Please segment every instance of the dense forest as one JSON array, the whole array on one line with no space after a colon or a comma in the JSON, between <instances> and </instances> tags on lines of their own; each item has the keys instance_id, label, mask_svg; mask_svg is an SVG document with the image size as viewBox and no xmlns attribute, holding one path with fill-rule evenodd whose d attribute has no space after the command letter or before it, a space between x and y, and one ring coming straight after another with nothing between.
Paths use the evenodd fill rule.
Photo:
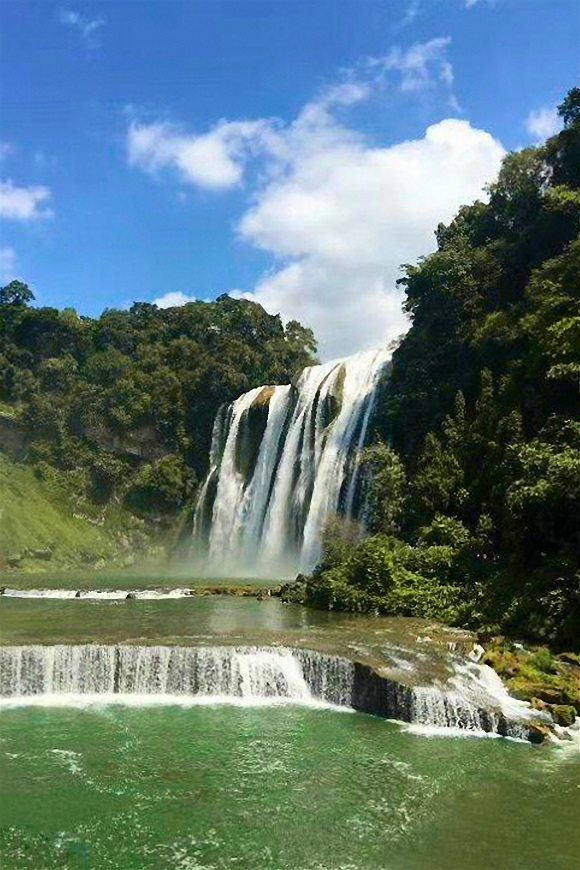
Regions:
<instances>
[{"instance_id":1,"label":"dense forest","mask_svg":"<svg viewBox=\"0 0 580 870\"><path fill-rule=\"evenodd\" d=\"M193 302L179 308L163 309L140 301L127 310L107 310L97 319L80 316L73 310L31 306L34 296L24 283L15 280L0 291L0 447L33 470L36 480L61 503L67 499L76 515L100 525L117 525L124 536L133 529L135 540L175 525L177 513L185 506L207 468L213 421L219 406L257 384L286 382L316 357L313 333L294 321L284 327L279 317L267 314L259 304L223 296L211 303ZM15 472L4 467L0 466L6 494Z\"/></svg>"},{"instance_id":2,"label":"dense forest","mask_svg":"<svg viewBox=\"0 0 580 870\"><path fill-rule=\"evenodd\" d=\"M303 579L285 596L325 608L439 617L457 623L509 632L566 645L577 644L580 635L580 90L576 87L559 107L563 130L543 145L507 155L497 180L489 187L487 200L463 207L450 225L437 227L437 252L404 269L405 307L412 325L394 353L391 374L381 394L374 445L366 450L368 527L372 534L357 544L358 531L336 519L326 530L324 560L311 577Z\"/></svg>"}]
</instances>

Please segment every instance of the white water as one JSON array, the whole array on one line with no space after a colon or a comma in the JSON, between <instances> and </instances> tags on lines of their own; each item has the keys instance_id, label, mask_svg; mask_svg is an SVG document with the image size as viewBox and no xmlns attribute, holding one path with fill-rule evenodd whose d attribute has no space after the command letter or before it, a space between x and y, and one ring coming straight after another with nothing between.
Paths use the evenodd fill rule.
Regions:
<instances>
[{"instance_id":1,"label":"white water","mask_svg":"<svg viewBox=\"0 0 580 870\"><path fill-rule=\"evenodd\" d=\"M223 430L224 413L220 412L214 428L210 471L200 491L194 524L195 548L199 551L207 534L207 563L201 566L206 574L236 576L283 576L312 569L319 557L321 534L328 516L338 512L348 517L356 516L359 455L364 445L379 380L390 358L389 352L381 349L305 369L295 387L283 386L254 389L240 397L231 407L226 417L227 437ZM252 444L260 414L265 414L259 445ZM253 449L257 457L246 473L239 457L250 455ZM271 393L267 406L260 404L260 395L265 388ZM204 527L203 516L208 518L209 532ZM254 417L254 429L249 419L252 413Z\"/></svg>"},{"instance_id":2,"label":"white water","mask_svg":"<svg viewBox=\"0 0 580 870\"><path fill-rule=\"evenodd\" d=\"M521 737L527 734L526 723L539 714L509 696L496 674L489 668L472 663L456 665L453 677L447 685L410 687L384 677L377 683L376 675L339 656L330 656L308 650L279 647L197 647L106 645L77 645L0 647L0 706L105 703L154 704L202 704L232 702L240 704L291 703L314 706L331 704L381 715L432 729L451 729L465 733L493 733Z\"/></svg>"},{"instance_id":3,"label":"white water","mask_svg":"<svg viewBox=\"0 0 580 870\"><path fill-rule=\"evenodd\" d=\"M80 590L56 588L28 589L6 588L2 594L6 597L13 598L48 599L121 600L129 596L136 599L147 600L179 599L192 596L190 588L178 588L162 590Z\"/></svg>"}]
</instances>

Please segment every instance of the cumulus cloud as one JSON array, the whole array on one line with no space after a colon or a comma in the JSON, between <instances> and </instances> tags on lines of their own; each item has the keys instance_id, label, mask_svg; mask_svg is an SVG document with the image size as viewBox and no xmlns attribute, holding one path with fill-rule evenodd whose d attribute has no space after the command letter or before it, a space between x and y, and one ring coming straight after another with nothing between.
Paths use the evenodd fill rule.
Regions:
<instances>
[{"instance_id":1,"label":"cumulus cloud","mask_svg":"<svg viewBox=\"0 0 580 870\"><path fill-rule=\"evenodd\" d=\"M261 302L268 311L281 314L284 320L297 319L314 329L324 359L387 342L406 328L397 281L401 263L412 261L434 249L434 231L439 221L450 221L460 205L482 195L482 188L495 177L505 152L500 142L465 120L445 118L414 139L389 145L374 142L345 123L345 112L386 84L410 94L438 85L448 95L453 75L446 54L449 38L439 38L404 50L395 49L383 58L366 60L340 84L326 89L303 107L294 120L221 121L207 133L194 135L164 124L132 124L128 132L129 161L150 173L171 168L183 181L217 190L250 181L247 206L236 227L240 240L272 255L272 265L253 288L231 293ZM163 296L156 304L177 305L191 298L180 293ZM252 158L258 172L246 172ZM196 150L201 138L204 148Z\"/></svg>"},{"instance_id":2,"label":"cumulus cloud","mask_svg":"<svg viewBox=\"0 0 580 870\"><path fill-rule=\"evenodd\" d=\"M90 18L84 16L76 10L66 9L60 9L58 15L58 19L61 24L70 28L79 34L86 48L90 50L96 49L99 45L98 31L102 28L105 23L104 19L100 18Z\"/></svg>"},{"instance_id":3,"label":"cumulus cloud","mask_svg":"<svg viewBox=\"0 0 580 870\"><path fill-rule=\"evenodd\" d=\"M157 305L160 308L165 308L178 307L197 300L194 296L189 296L180 291L175 292L169 292L160 297L153 300L153 304Z\"/></svg>"},{"instance_id":4,"label":"cumulus cloud","mask_svg":"<svg viewBox=\"0 0 580 870\"><path fill-rule=\"evenodd\" d=\"M561 121L556 108L543 107L539 109L530 111L525 122L526 130L535 140L540 142L551 136L555 135L561 128Z\"/></svg>"},{"instance_id":5,"label":"cumulus cloud","mask_svg":"<svg viewBox=\"0 0 580 870\"><path fill-rule=\"evenodd\" d=\"M0 280L3 284L12 281L16 276L17 260L15 251L10 247L2 247L0 250Z\"/></svg>"},{"instance_id":6,"label":"cumulus cloud","mask_svg":"<svg viewBox=\"0 0 580 870\"><path fill-rule=\"evenodd\" d=\"M244 165L260 142L267 138L273 123L267 120L229 122L222 119L209 132L202 134L188 134L175 125L157 122L148 124L130 123L127 139L127 148L129 163L150 173L169 168L176 170L184 182L215 190L231 188L241 184Z\"/></svg>"},{"instance_id":7,"label":"cumulus cloud","mask_svg":"<svg viewBox=\"0 0 580 870\"><path fill-rule=\"evenodd\" d=\"M340 143L338 135L334 147L323 151L300 149L283 175L261 189L240 223L240 233L249 242L273 254L280 266L263 276L250 296L271 311L280 311L285 318L296 318L313 327L325 358L376 345L399 334L406 326L401 307L401 294L396 285L400 263L413 261L434 248L434 230L440 220L449 221L461 203L480 196L483 185L495 176L505 151L490 134L472 127L467 121L448 119L429 127L422 138L382 148L368 146L363 139Z\"/></svg>"},{"instance_id":8,"label":"cumulus cloud","mask_svg":"<svg viewBox=\"0 0 580 870\"><path fill-rule=\"evenodd\" d=\"M0 217L23 222L52 217L53 211L44 204L51 198L50 190L44 186L18 187L9 179L0 183Z\"/></svg>"}]
</instances>

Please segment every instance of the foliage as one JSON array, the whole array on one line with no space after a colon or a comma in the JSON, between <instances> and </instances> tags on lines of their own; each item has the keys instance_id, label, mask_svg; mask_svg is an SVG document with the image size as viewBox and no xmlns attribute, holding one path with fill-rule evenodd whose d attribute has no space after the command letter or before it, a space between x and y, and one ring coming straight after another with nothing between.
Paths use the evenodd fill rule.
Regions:
<instances>
[{"instance_id":1,"label":"foliage","mask_svg":"<svg viewBox=\"0 0 580 870\"><path fill-rule=\"evenodd\" d=\"M488 200L463 207L450 225L437 227L437 251L414 265L407 265L402 280L411 327L394 353L390 381L379 397L375 426L378 443L367 453L372 477L369 484L370 531L391 534L368 539L327 575L322 564L303 590L305 599L318 602L319 593L334 606L421 613L440 602L439 616L448 616L454 608L457 622L511 631L559 644L580 643L580 233L580 89L574 88L559 107L564 129L542 146L507 155L497 179L487 190ZM405 496L398 485L408 479ZM427 606L426 589L435 595Z\"/></svg>"},{"instance_id":2,"label":"foliage","mask_svg":"<svg viewBox=\"0 0 580 870\"><path fill-rule=\"evenodd\" d=\"M372 531L377 532L391 533L397 530L397 523L403 508L403 501L406 483L406 478L404 466L395 451L381 440L363 451L361 463L363 474L365 478L365 497L367 509L367 524Z\"/></svg>"},{"instance_id":3,"label":"foliage","mask_svg":"<svg viewBox=\"0 0 580 870\"><path fill-rule=\"evenodd\" d=\"M26 441L26 461L35 468L53 469L66 489L74 490L77 501L104 509L106 514L120 503L141 517L171 524L206 470L213 423L218 407L258 384L288 382L306 365L314 362L315 343L312 332L293 320L285 328L278 316L269 315L258 303L222 296L213 303L193 302L178 308L160 309L154 304L137 302L127 311L107 310L97 319L80 316L72 309L36 308L27 304L35 298L25 284L14 281L0 292L0 401L22 428Z\"/></svg>"}]
</instances>

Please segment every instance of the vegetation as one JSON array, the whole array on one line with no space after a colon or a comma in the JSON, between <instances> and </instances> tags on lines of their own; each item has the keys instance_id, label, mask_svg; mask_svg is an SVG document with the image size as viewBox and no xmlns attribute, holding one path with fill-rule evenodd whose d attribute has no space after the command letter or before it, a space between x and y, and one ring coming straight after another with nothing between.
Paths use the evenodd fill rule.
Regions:
<instances>
[{"instance_id":1,"label":"vegetation","mask_svg":"<svg viewBox=\"0 0 580 870\"><path fill-rule=\"evenodd\" d=\"M72 515L67 495L56 482L48 483L38 479L31 468L10 463L0 452L0 555L0 567L4 567L7 560L14 567L30 569L48 564L63 567L77 567L81 565L98 565L102 560L118 554L119 548L113 534L83 517Z\"/></svg>"},{"instance_id":2,"label":"vegetation","mask_svg":"<svg viewBox=\"0 0 580 870\"><path fill-rule=\"evenodd\" d=\"M566 647L580 644L580 402L580 88L571 91L559 109L564 128L544 145L507 155L497 181L488 188L488 200L463 207L450 225L437 227L437 252L406 268L402 282L412 326L394 353L391 380L380 397L375 447L366 454L370 536L350 548L327 544L321 566L284 595L319 607L439 617L494 633L505 632Z\"/></svg>"},{"instance_id":3,"label":"vegetation","mask_svg":"<svg viewBox=\"0 0 580 870\"><path fill-rule=\"evenodd\" d=\"M172 525L206 470L213 423L218 407L256 384L287 382L314 358L315 346L312 332L291 321L285 328L278 316L269 315L257 304L224 296L211 303L193 302L179 308L161 309L152 304L136 303L127 311L107 310L97 319L79 316L73 309L32 308L33 294L24 283L15 280L0 292L0 425L0 448L33 469L35 480L59 491L57 502L69 515L82 514L100 526L111 524L132 532L136 517L146 523L149 533ZM5 556L23 544L12 524L9 532L3 519Z\"/></svg>"}]
</instances>

